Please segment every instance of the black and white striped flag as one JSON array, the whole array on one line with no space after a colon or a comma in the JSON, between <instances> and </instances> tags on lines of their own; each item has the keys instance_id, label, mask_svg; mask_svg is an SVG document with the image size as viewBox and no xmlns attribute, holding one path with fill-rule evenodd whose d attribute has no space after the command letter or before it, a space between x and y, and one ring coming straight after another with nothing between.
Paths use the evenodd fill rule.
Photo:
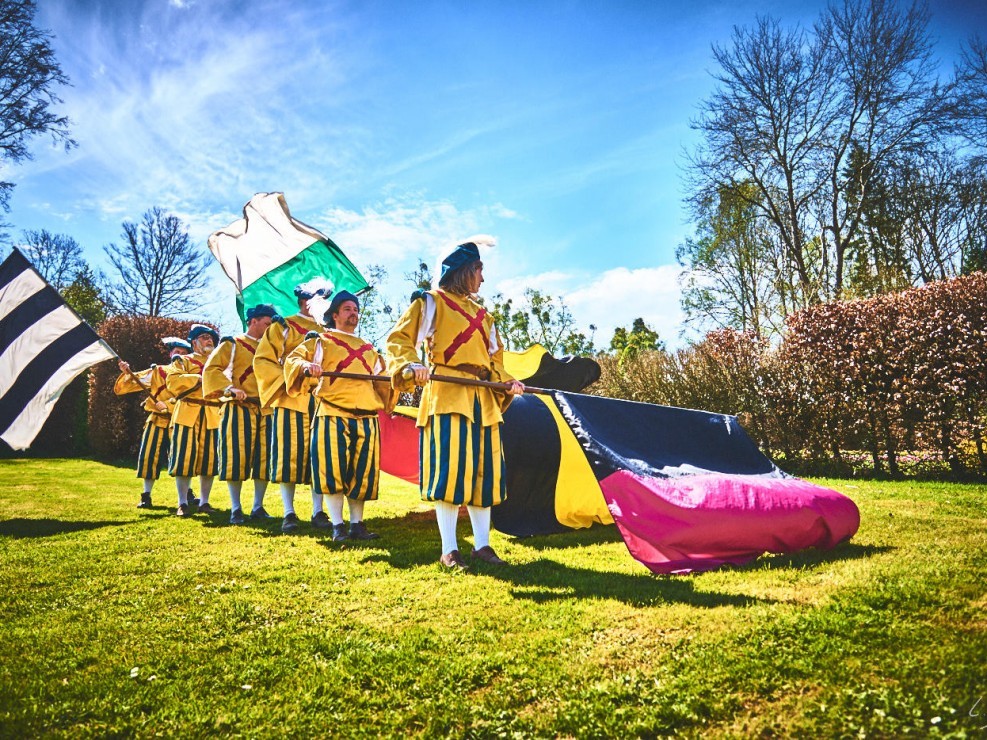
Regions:
<instances>
[{"instance_id":1,"label":"black and white striped flag","mask_svg":"<svg viewBox=\"0 0 987 740\"><path fill-rule=\"evenodd\" d=\"M15 450L27 449L42 427L62 392L74 378L96 363L116 357L116 353L72 310L17 249L0 266L0 437Z\"/></svg>"}]
</instances>

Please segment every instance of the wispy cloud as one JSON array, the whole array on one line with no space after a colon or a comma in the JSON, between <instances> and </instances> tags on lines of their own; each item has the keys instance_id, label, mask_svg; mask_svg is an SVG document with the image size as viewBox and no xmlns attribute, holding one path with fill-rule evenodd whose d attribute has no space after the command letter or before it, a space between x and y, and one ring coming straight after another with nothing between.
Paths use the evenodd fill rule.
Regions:
<instances>
[{"instance_id":1,"label":"wispy cloud","mask_svg":"<svg viewBox=\"0 0 987 740\"><path fill-rule=\"evenodd\" d=\"M320 43L327 29L325 21L281 11L279 5L253 5L250 13L234 14L234 4L169 3L136 5L141 14L109 24L103 16L77 14L71 19L76 35L65 64L75 70L75 86L63 95L79 147L68 156L43 153L31 175L41 177L57 169L75 176L89 196L80 200L79 208L104 207L103 215L115 219L169 201L176 210L208 212L246 201L255 191L292 188L297 202L325 202L328 171L344 174L353 167L354 153L359 150L362 132L351 124L336 126L326 114L313 127L312 106L322 106L327 114L346 103L346 63ZM277 23L263 23L265 14Z\"/></svg>"}]
</instances>

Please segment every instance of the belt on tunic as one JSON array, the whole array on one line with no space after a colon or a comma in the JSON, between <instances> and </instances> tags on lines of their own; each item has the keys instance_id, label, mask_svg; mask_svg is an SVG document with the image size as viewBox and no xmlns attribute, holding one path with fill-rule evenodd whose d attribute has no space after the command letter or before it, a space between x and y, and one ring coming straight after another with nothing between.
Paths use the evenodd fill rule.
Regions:
<instances>
[{"instance_id":1,"label":"belt on tunic","mask_svg":"<svg viewBox=\"0 0 987 740\"><path fill-rule=\"evenodd\" d=\"M432 368L439 367L443 367L452 369L470 374L480 380L489 381L492 376L491 370L487 367L469 363L463 363L456 365L446 365L439 363L434 363Z\"/></svg>"},{"instance_id":2,"label":"belt on tunic","mask_svg":"<svg viewBox=\"0 0 987 740\"><path fill-rule=\"evenodd\" d=\"M348 408L332 403L321 398L318 399L320 404L324 404L329 407L357 416L363 417L364 416L377 416L377 410L354 409Z\"/></svg>"}]
</instances>

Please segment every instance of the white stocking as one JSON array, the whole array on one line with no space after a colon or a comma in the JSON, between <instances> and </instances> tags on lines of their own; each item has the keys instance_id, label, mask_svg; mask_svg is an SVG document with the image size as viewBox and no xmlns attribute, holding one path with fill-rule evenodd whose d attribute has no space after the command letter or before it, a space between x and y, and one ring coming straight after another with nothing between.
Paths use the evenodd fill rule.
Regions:
<instances>
[{"instance_id":1,"label":"white stocking","mask_svg":"<svg viewBox=\"0 0 987 740\"><path fill-rule=\"evenodd\" d=\"M440 534L442 545L442 554L446 554L458 549L456 533L459 513L459 506L442 501L437 501L435 506L436 518Z\"/></svg>"},{"instance_id":2,"label":"white stocking","mask_svg":"<svg viewBox=\"0 0 987 740\"><path fill-rule=\"evenodd\" d=\"M474 545L474 549L478 550L489 545L489 539L491 523L491 509L487 507L467 506L467 510L469 514L473 531Z\"/></svg>"}]
</instances>

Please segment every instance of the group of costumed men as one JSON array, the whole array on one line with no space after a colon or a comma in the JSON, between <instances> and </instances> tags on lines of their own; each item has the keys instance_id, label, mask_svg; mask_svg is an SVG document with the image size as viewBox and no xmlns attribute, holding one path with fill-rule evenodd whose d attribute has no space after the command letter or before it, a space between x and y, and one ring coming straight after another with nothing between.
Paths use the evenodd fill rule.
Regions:
<instances>
[{"instance_id":1,"label":"group of costumed men","mask_svg":"<svg viewBox=\"0 0 987 740\"><path fill-rule=\"evenodd\" d=\"M331 530L333 541L377 539L363 522L364 502L378 500L380 448L378 412L391 412L400 393L423 387L417 422L420 432L420 490L422 499L434 503L442 548L440 564L455 571L469 568L458 549L457 528L460 507L466 505L474 534L472 557L494 565L504 565L490 545L491 508L506 498L500 430L507 405L525 388L503 370L503 348L492 317L475 299L484 278L479 246L493 246L490 237L474 237L456 246L441 262L437 290L417 291L386 341L387 360L357 334L360 306L358 297L318 277L294 288L299 312L289 317L278 316L273 306L262 304L246 309L247 332L223 339L210 327L195 323L185 339L165 337L172 363L135 372L121 360L116 393L144 392L147 417L139 452L137 476L145 483L138 507L151 507L151 489L165 458L176 485L179 517L216 512L208 501L216 474L229 486L232 525L246 522L240 496L244 480L255 482L250 519L270 519L263 504L268 482L279 484L283 508L282 532L295 532L301 526L293 504L297 484L311 484L313 528ZM465 384L434 381L432 374L467 380ZM495 381L503 388L469 384L470 380ZM193 499L191 480L199 476L199 500ZM344 499L349 508L349 527L344 520Z\"/></svg>"}]
</instances>

